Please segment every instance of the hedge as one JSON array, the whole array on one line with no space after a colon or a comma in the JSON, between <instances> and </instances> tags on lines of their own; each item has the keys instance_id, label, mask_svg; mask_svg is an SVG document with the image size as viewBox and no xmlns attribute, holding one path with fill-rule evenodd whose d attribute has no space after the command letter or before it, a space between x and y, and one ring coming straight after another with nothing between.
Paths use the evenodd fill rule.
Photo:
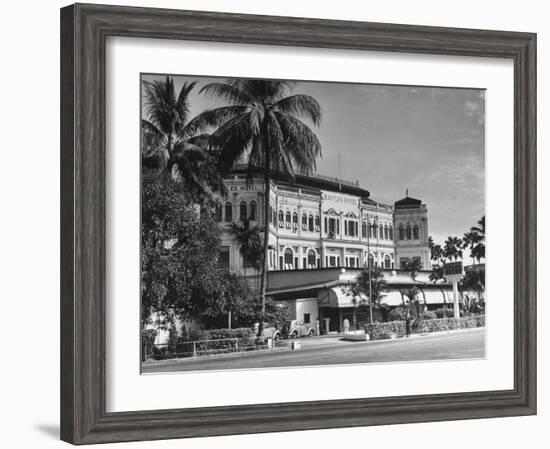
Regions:
<instances>
[{"instance_id":1,"label":"hedge","mask_svg":"<svg viewBox=\"0 0 550 449\"><path fill-rule=\"evenodd\" d=\"M416 331L416 333L428 333L460 329L481 327L485 327L485 315L472 315L467 317L463 317L458 319L452 318L448 318L425 320L421 323L422 328ZM369 324L365 326L365 332L369 335L371 340L376 340L399 337L402 337L406 335L405 321L393 321L391 322Z\"/></svg>"}]
</instances>

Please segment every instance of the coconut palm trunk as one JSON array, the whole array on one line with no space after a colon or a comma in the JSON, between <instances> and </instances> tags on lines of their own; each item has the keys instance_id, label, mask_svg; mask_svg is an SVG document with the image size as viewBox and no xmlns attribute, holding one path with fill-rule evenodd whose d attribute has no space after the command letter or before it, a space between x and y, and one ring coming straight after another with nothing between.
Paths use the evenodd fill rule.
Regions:
<instances>
[{"instance_id":1,"label":"coconut palm trunk","mask_svg":"<svg viewBox=\"0 0 550 449\"><path fill-rule=\"evenodd\" d=\"M265 306L267 286L268 264L269 229L269 215L270 193L270 175L269 171L270 163L270 156L269 151L266 151L265 158L264 183L264 212L263 216L264 222L264 234L263 245L262 264L260 284L260 291L261 309L259 329L259 336L263 335L263 325L265 314Z\"/></svg>"}]
</instances>

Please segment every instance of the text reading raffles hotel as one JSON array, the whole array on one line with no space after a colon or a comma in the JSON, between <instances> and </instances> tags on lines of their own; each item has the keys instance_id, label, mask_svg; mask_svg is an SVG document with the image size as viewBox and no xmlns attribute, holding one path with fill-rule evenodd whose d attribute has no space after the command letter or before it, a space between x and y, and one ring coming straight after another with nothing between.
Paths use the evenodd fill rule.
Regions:
<instances>
[{"instance_id":1,"label":"text reading raffles hotel","mask_svg":"<svg viewBox=\"0 0 550 449\"><path fill-rule=\"evenodd\" d=\"M309 176L297 175L293 182L275 176L270 188L269 221L269 243L268 262L270 271L295 270L313 270L338 267L353 268L367 267L369 256L372 266L379 266L385 269L400 268L407 259L419 259L423 269L431 269L428 241L428 230L427 207L421 201L407 196L391 205L383 204L370 198L370 192L360 187L359 183L317 175ZM228 193L218 212L218 219L225 223L222 239L222 251L220 262L234 271L249 275L256 275L254 265L243 258L240 249L231 232L231 223L248 219L263 226L264 188L262 177L255 176L247 182L247 173L237 166L232 174L225 180Z\"/></svg>"}]
</instances>

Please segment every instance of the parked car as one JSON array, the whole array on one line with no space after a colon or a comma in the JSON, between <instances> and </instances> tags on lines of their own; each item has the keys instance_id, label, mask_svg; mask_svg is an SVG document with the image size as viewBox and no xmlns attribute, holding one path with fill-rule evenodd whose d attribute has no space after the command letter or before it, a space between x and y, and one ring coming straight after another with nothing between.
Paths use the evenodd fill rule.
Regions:
<instances>
[{"instance_id":1,"label":"parked car","mask_svg":"<svg viewBox=\"0 0 550 449\"><path fill-rule=\"evenodd\" d=\"M265 323L264 321L263 334L264 337L273 338L274 341L278 341L282 338L282 334L280 330L273 324ZM256 336L259 330L259 323L255 323L254 326L254 331Z\"/></svg>"},{"instance_id":2,"label":"parked car","mask_svg":"<svg viewBox=\"0 0 550 449\"><path fill-rule=\"evenodd\" d=\"M282 331L282 333L285 338L296 338L306 336L311 336L315 335L315 328L313 324L309 323L304 323L303 321L293 320L289 320L285 322Z\"/></svg>"}]
</instances>

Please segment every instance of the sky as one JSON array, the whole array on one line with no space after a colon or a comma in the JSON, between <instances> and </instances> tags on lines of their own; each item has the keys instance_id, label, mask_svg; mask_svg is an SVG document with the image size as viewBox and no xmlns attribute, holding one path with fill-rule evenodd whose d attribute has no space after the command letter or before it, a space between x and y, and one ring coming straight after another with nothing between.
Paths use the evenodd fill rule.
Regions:
<instances>
[{"instance_id":1,"label":"sky","mask_svg":"<svg viewBox=\"0 0 550 449\"><path fill-rule=\"evenodd\" d=\"M429 232L437 243L441 243L450 235L463 236L485 213L485 90L475 89L298 81L294 93L312 95L321 105L322 121L317 129L308 123L316 133L322 145L322 156L317 164L317 173L338 177L338 155L340 155L340 178L359 181L361 187L370 191L371 198L382 203L391 204L404 197L407 188L410 197L420 199L427 205ZM192 117L207 109L227 104L197 92L207 83L224 79L198 76L173 76L177 92L185 81L199 81L190 96ZM164 79L165 75L143 75L143 80Z\"/></svg>"}]
</instances>

